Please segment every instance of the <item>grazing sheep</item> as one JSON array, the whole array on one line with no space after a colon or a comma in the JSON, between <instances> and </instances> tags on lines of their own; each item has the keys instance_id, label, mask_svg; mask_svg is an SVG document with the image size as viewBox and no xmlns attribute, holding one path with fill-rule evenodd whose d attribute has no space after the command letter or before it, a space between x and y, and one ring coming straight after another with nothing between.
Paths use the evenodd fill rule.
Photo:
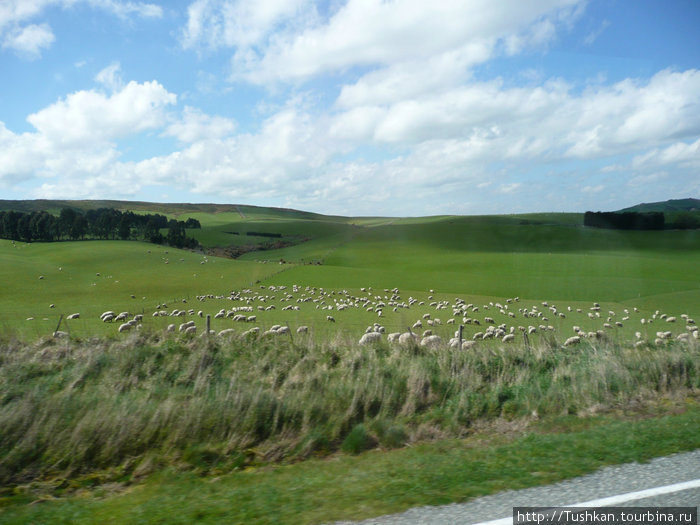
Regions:
<instances>
[{"instance_id":1,"label":"grazing sheep","mask_svg":"<svg viewBox=\"0 0 700 525\"><path fill-rule=\"evenodd\" d=\"M516 339L515 338L514 334L507 334L503 336L502 341L502 342L506 343L508 342L512 342Z\"/></svg>"},{"instance_id":2,"label":"grazing sheep","mask_svg":"<svg viewBox=\"0 0 700 525\"><path fill-rule=\"evenodd\" d=\"M299 334L304 333L308 333L309 329L308 326L302 325L303 326L299 326L296 331Z\"/></svg>"},{"instance_id":3,"label":"grazing sheep","mask_svg":"<svg viewBox=\"0 0 700 525\"><path fill-rule=\"evenodd\" d=\"M257 336L260 332L260 328L258 327L254 327L242 333L242 337Z\"/></svg>"},{"instance_id":4,"label":"grazing sheep","mask_svg":"<svg viewBox=\"0 0 700 525\"><path fill-rule=\"evenodd\" d=\"M388 342L392 343L399 342L399 340L401 333L397 332L393 333L388 334L387 338Z\"/></svg>"},{"instance_id":5,"label":"grazing sheep","mask_svg":"<svg viewBox=\"0 0 700 525\"><path fill-rule=\"evenodd\" d=\"M574 336L569 338L564 342L564 346L570 346L581 343L581 338L578 336Z\"/></svg>"},{"instance_id":6,"label":"grazing sheep","mask_svg":"<svg viewBox=\"0 0 700 525\"><path fill-rule=\"evenodd\" d=\"M421 346L431 348L435 348L439 347L442 343L442 338L437 335L430 335L423 338L420 343Z\"/></svg>"},{"instance_id":7,"label":"grazing sheep","mask_svg":"<svg viewBox=\"0 0 700 525\"><path fill-rule=\"evenodd\" d=\"M335 318L332 316L329 315L325 318L330 322L336 322Z\"/></svg>"},{"instance_id":8,"label":"grazing sheep","mask_svg":"<svg viewBox=\"0 0 700 525\"><path fill-rule=\"evenodd\" d=\"M59 338L68 337L68 333L58 330L52 333L54 338Z\"/></svg>"},{"instance_id":9,"label":"grazing sheep","mask_svg":"<svg viewBox=\"0 0 700 525\"><path fill-rule=\"evenodd\" d=\"M414 344L417 342L417 337L415 334L408 332L404 332L406 333L402 333L399 337L399 344L403 345Z\"/></svg>"},{"instance_id":10,"label":"grazing sheep","mask_svg":"<svg viewBox=\"0 0 700 525\"><path fill-rule=\"evenodd\" d=\"M66 319L71 320L77 319L80 318L80 313L73 313L73 314L68 315Z\"/></svg>"},{"instance_id":11,"label":"grazing sheep","mask_svg":"<svg viewBox=\"0 0 700 525\"><path fill-rule=\"evenodd\" d=\"M103 315L102 320L104 322L112 322L115 318L113 314L109 314L104 316Z\"/></svg>"},{"instance_id":12,"label":"grazing sheep","mask_svg":"<svg viewBox=\"0 0 700 525\"><path fill-rule=\"evenodd\" d=\"M120 325L118 329L119 333L124 332L131 330L133 326L131 323L127 322Z\"/></svg>"},{"instance_id":13,"label":"grazing sheep","mask_svg":"<svg viewBox=\"0 0 700 525\"><path fill-rule=\"evenodd\" d=\"M187 330L192 327L196 325L194 321L189 321L179 325L179 332L183 332L187 333Z\"/></svg>"},{"instance_id":14,"label":"grazing sheep","mask_svg":"<svg viewBox=\"0 0 700 525\"><path fill-rule=\"evenodd\" d=\"M359 345L367 345L381 341L381 334L377 332L370 332L362 335L359 341Z\"/></svg>"},{"instance_id":15,"label":"grazing sheep","mask_svg":"<svg viewBox=\"0 0 700 525\"><path fill-rule=\"evenodd\" d=\"M169 324L166 329L166 332L174 332L176 327L175 324Z\"/></svg>"},{"instance_id":16,"label":"grazing sheep","mask_svg":"<svg viewBox=\"0 0 700 525\"><path fill-rule=\"evenodd\" d=\"M195 334L196 332L196 326L190 326L186 328L185 333L186 334Z\"/></svg>"},{"instance_id":17,"label":"grazing sheep","mask_svg":"<svg viewBox=\"0 0 700 525\"><path fill-rule=\"evenodd\" d=\"M235 330L231 328L227 328L220 331L218 334L220 337L233 335L235 332Z\"/></svg>"}]
</instances>

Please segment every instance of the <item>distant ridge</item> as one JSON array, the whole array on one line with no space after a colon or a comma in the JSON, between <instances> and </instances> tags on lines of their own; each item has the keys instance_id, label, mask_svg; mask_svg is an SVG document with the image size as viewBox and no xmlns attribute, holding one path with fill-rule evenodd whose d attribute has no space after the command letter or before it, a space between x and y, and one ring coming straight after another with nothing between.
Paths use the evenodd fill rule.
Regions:
<instances>
[{"instance_id":1,"label":"distant ridge","mask_svg":"<svg viewBox=\"0 0 700 525\"><path fill-rule=\"evenodd\" d=\"M105 200L48 200L44 199L28 200L0 200L0 211L7 211L11 210L24 212L43 211L41 210L56 212L63 208L71 208L84 211L101 208L113 208L122 211L128 210L177 215L188 213L235 213L244 217L255 212L268 211L275 215L299 219L306 219L310 220L333 217L315 213L284 208L264 207L248 205L230 204L182 203L159 203L139 201Z\"/></svg>"},{"instance_id":2,"label":"distant ridge","mask_svg":"<svg viewBox=\"0 0 700 525\"><path fill-rule=\"evenodd\" d=\"M689 198L685 199L675 199L660 202L648 203L642 203L637 205L619 210L619 212L664 212L687 211L700 211L700 199Z\"/></svg>"}]
</instances>

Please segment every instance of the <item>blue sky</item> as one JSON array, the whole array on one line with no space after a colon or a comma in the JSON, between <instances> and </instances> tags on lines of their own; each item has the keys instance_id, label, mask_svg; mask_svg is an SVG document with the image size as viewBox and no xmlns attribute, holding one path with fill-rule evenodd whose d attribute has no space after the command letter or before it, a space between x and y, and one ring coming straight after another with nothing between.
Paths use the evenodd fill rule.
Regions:
<instances>
[{"instance_id":1,"label":"blue sky","mask_svg":"<svg viewBox=\"0 0 700 525\"><path fill-rule=\"evenodd\" d=\"M700 0L531 0L475 0L426 2L422 0L190 0L186 1L86 0L0 0L0 198L104 198L180 202L214 202L286 207L343 215L424 215L606 210L671 198L700 198Z\"/></svg>"}]
</instances>

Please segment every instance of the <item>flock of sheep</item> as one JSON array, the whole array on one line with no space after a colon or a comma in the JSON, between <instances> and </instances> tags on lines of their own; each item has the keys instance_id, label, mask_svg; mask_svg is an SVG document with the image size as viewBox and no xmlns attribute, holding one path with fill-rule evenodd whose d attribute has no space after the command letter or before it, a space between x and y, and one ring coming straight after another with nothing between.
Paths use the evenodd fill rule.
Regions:
<instances>
[{"instance_id":1,"label":"flock of sheep","mask_svg":"<svg viewBox=\"0 0 700 525\"><path fill-rule=\"evenodd\" d=\"M256 291L249 289L234 291L225 296L212 294L197 296L196 301L201 305L197 309L186 307L187 299L177 300L178 307L169 307L166 303L157 304L151 316L172 318L165 331L187 334L197 334L196 319L215 318L219 324L230 321L231 325L217 331L210 330L209 335L272 336L293 334L288 324L273 324L263 331L259 325L263 324L268 313L278 309L282 311L320 310L318 317L334 324L338 318L340 328L348 310L360 310L378 320L366 328L358 341L360 345L375 344L384 340L392 344L417 344L427 347L471 348L480 341L493 340L511 344L517 340L529 343L529 338L548 334L563 339L564 347L579 344L584 340L603 340L613 338L616 331L632 323L636 323L635 345L664 344L671 339L684 340L698 339L698 328L688 315L670 316L659 311L644 318L637 308L625 309L619 314L611 310L605 313L597 302L586 308L567 306L560 307L548 302L526 305L517 297L476 305L458 297L451 301L434 299L433 289L424 300L410 296L405 299L397 288L376 292L369 288L361 288L358 294L344 290L327 290L317 287L293 285L289 288L285 286L262 286ZM143 314L110 311L103 312L99 319L107 323L118 323L119 333L140 328L144 320ZM207 302L226 300L232 304L228 307L205 313ZM652 330L651 326L680 327L679 317L685 325L679 333L666 329ZM301 334L309 332L309 326L301 325L294 331ZM239 330L233 327L234 322L254 326ZM384 324L403 330L388 332ZM563 328L569 322L573 324L572 333ZM67 317L73 319L80 317L77 313ZM590 325L588 331L580 327L584 324ZM356 326L345 326L350 329L357 330Z\"/></svg>"}]
</instances>

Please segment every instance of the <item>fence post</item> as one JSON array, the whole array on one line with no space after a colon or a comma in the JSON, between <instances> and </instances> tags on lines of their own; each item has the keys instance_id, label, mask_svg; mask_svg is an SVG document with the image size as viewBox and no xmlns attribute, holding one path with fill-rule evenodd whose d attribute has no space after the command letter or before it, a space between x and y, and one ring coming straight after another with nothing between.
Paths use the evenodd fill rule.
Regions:
<instances>
[{"instance_id":1,"label":"fence post","mask_svg":"<svg viewBox=\"0 0 700 525\"><path fill-rule=\"evenodd\" d=\"M210 335L210 328L211 318L210 314L207 314L206 317L206 332L208 338Z\"/></svg>"}]
</instances>

